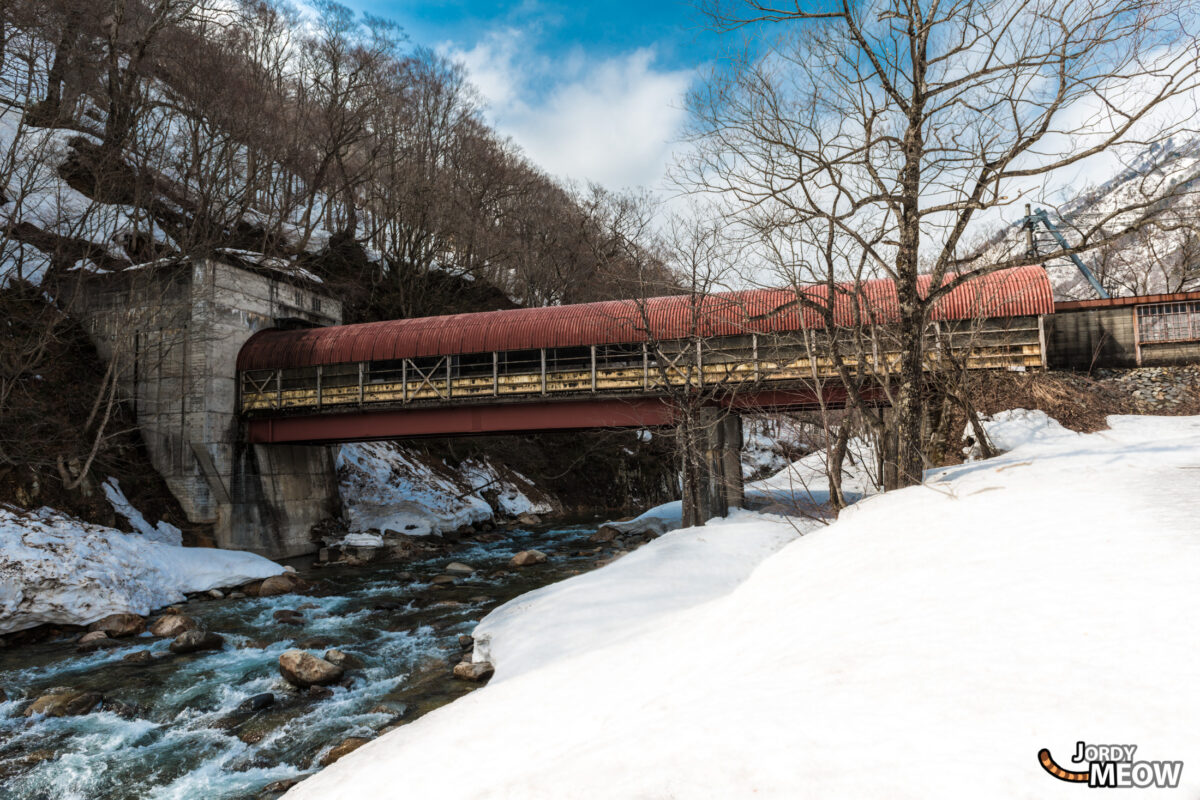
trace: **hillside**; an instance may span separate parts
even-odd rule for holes
[[[635,235],[637,216],[648,212],[639,199],[557,183],[485,124],[478,95],[459,66],[408,39],[396,27],[329,2],[294,10],[282,3],[169,0],[122,4],[116,12],[99,0],[17,1],[0,10],[0,309],[9,323],[0,333],[0,498],[23,505],[49,503],[106,525],[116,522],[95,489],[109,474],[136,488],[135,504],[182,525],[181,515],[140,453],[136,422],[65,301],[81,276],[209,256],[302,282],[316,282],[341,301],[348,322],[591,300],[627,294],[634,280],[668,286],[669,273]],[[591,442],[601,461],[618,461],[639,447],[633,437]],[[562,445],[521,447],[529,464]],[[615,471],[638,473],[636,457]],[[458,458],[471,458],[473,446],[462,446]]]

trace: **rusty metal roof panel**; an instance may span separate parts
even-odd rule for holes
[[[752,332],[774,333],[822,327],[830,293],[828,284],[802,287],[803,301],[790,289],[760,289],[696,297],[687,295],[652,298],[640,304],[632,300],[508,310],[378,322],[298,331],[263,331],[250,338],[239,355],[238,369],[287,368],[327,364],[537,348],[639,343],[651,338],[661,340],[686,338],[696,332],[703,336],[733,336]],[[1054,313],[1052,289],[1043,268],[1034,266],[1001,271],[962,283],[939,300],[933,312],[934,319],[961,319]],[[837,285],[832,304],[834,325],[849,326],[857,321],[882,323],[894,322],[899,316],[896,288],[890,280]],[[931,281],[927,275],[918,282],[918,292],[927,297]]]

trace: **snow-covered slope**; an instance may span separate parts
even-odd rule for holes
[[[1041,202],[1070,245],[1079,246],[1086,232],[1092,242],[1101,237],[1094,228],[1098,226],[1109,236],[1137,224],[1138,217],[1153,208],[1162,223],[1119,238],[1113,245],[1084,252],[1081,257],[1113,296],[1200,290],[1200,240],[1192,227],[1200,206],[1200,137],[1180,136],[1140,151],[1121,171],[1091,186],[1072,186],[1060,204],[1044,197]],[[1092,299],[1097,295],[1076,267],[1065,257],[1045,263],[1059,300]],[[988,253],[997,259],[1022,255],[1027,247],[1025,228],[1019,224],[1004,231],[993,240]],[[1034,235],[1040,252],[1045,253],[1060,249],[1049,233],[1039,225]]]
[[[525,513],[545,514],[554,509],[529,480],[514,471],[500,468],[489,463],[469,460],[453,470],[441,464],[437,470],[414,450],[392,442],[366,442],[342,445],[337,460],[340,494],[351,534],[361,537],[391,530],[410,536],[421,536],[455,530],[464,525],[473,525],[498,515],[515,517]]]
[[[494,629],[488,646],[500,661],[516,657],[520,671],[370,743],[290,791],[288,798],[426,797],[513,798],[1077,797],[1083,789],[1046,774],[1036,756],[1045,747],[1068,769],[1076,741],[1138,744],[1138,759],[1189,759],[1200,750],[1200,686],[1195,677],[1194,629],[1199,625],[1200,418],[1113,418],[1108,431],[1087,435],[1051,430],[1002,456],[938,471],[922,486],[865,499],[834,524],[797,539],[766,559],[733,593],[650,620],[622,601],[621,560],[595,574],[612,577],[611,594],[588,583],[593,613],[572,616],[572,634],[510,622],[511,642]],[[566,613],[576,601],[565,590],[528,611],[548,619],[555,604]],[[604,608],[629,621],[630,636],[607,637]],[[665,557],[639,583],[664,582],[676,566]],[[1200,773],[1184,765],[1186,795],[1200,793]],[[654,541],[641,551],[648,561],[675,536]],[[541,664],[525,663],[521,652],[546,658]]]
[[[266,558],[247,552],[173,546],[101,526],[89,524],[45,508],[32,512],[24,512],[0,505],[0,635],[46,623],[85,624],[114,613],[127,612],[142,614],[184,599],[186,593],[231,586],[282,573],[284,568]]]
[[[475,629],[475,661],[490,661],[496,668],[496,681],[535,670],[553,661],[630,638],[670,613],[693,606],[734,590],[762,560],[799,535],[792,525],[748,512],[738,512],[726,519],[716,520],[703,527],[667,533],[650,545],[634,551],[602,570],[586,573],[523,595],[491,612]]]

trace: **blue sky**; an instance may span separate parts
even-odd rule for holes
[[[724,40],[704,28],[703,19],[690,2],[655,0],[575,3],[546,0],[518,2],[483,2],[476,0],[348,0],[351,7],[399,22],[413,44],[431,47],[464,63],[487,104],[489,119],[501,133],[512,137],[537,165],[562,178],[597,181],[613,189],[635,186],[662,188],[662,176],[675,150],[684,120],[683,97],[688,88],[719,53]]]

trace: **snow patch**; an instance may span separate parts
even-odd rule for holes
[[[145,613],[186,599],[184,594],[237,585],[283,573],[283,567],[265,558],[248,552],[174,546],[81,521],[47,508],[29,512],[0,505],[0,635],[48,623],[83,625],[113,613]]]
[[[1012,409],[979,419],[994,449],[999,453],[1005,453],[1026,445],[1052,441],[1061,438],[1070,438],[1078,435],[1063,426],[1041,410]],[[973,443],[963,450],[969,460],[978,460],[981,456],[979,444]],[[964,440],[973,441],[974,433],[969,423],[964,432]]]
[[[111,476],[102,486],[107,499],[117,513],[124,517],[135,531],[151,541],[176,546],[182,546],[182,533],[180,529],[164,520],[152,526],[145,519],[144,515],[129,502],[120,487],[119,480]]]

